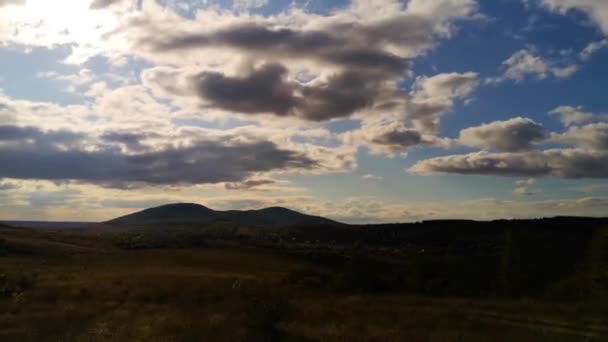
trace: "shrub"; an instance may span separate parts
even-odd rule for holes
[[[0,237],[0,256],[5,255],[7,255],[9,251],[8,250],[8,243],[6,240],[6,239]]]
[[[246,302],[246,308],[244,312],[245,325],[247,329],[247,341],[278,341],[283,339],[283,334],[277,325],[286,319],[290,309],[289,304],[288,296],[275,287],[267,286],[256,286],[243,289],[242,293]]]
[[[119,248],[124,249],[130,250],[139,249],[154,248],[153,244],[142,236],[140,235],[119,235],[114,237],[114,242]]]
[[[27,290],[31,289],[34,285],[37,278],[37,274],[28,275],[24,274],[10,275],[4,273],[0,273],[0,298],[14,298],[18,297],[21,298],[23,297],[22,293]]]
[[[308,287],[316,287],[318,288],[327,286],[331,277],[327,272],[320,271],[312,268],[303,268],[291,272],[288,274],[286,279],[289,283],[293,284],[302,285]]]

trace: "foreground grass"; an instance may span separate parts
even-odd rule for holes
[[[0,272],[3,276],[6,292],[0,299],[0,341],[273,341],[282,340],[305,341],[489,341],[560,341],[601,340],[608,336],[607,319],[602,303],[554,303],[520,300],[514,301],[447,298],[428,298],[397,293],[385,294],[342,292],[301,282],[294,282],[291,275],[301,273],[302,269],[330,272],[306,261],[267,251],[245,248],[164,249],[129,251],[105,249],[66,248],[67,253],[49,253],[47,245],[44,253],[10,254],[0,257]]]

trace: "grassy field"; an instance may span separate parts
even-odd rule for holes
[[[345,273],[312,260],[278,251],[251,247],[217,244],[199,248],[122,250],[98,236],[74,233],[56,233],[0,227],[0,341],[348,341],[598,341],[608,339],[608,314],[605,303],[598,300],[556,301],[529,298],[509,299],[489,296],[481,297],[424,296],[396,290],[378,291],[372,287],[346,286],[366,279],[344,277]]]

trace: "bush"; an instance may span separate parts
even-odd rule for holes
[[[4,273],[0,273],[0,299],[5,298],[23,298],[23,292],[32,288],[35,284],[37,278],[37,274],[28,275],[24,274],[10,275]]]
[[[381,277],[378,271],[362,264],[345,267],[344,269],[338,269],[331,273],[310,268],[299,269],[288,274],[287,279],[288,283],[317,288],[327,288],[339,293],[374,293],[386,291],[391,288],[387,279]]]
[[[114,237],[114,242],[119,248],[124,249],[131,250],[151,248],[156,247],[149,240],[140,235],[119,235]]]
[[[280,290],[275,287],[264,285],[262,286],[257,286],[242,289],[242,294],[246,302],[246,308],[244,312],[245,326],[247,329],[247,341],[278,341],[283,339],[283,334],[277,325],[286,319],[290,309],[288,296]]]
[[[586,277],[578,275],[579,276],[573,276],[559,281],[551,286],[547,291],[546,295],[549,299],[561,301],[578,301],[590,298],[592,294],[590,286],[590,280]]]
[[[321,271],[311,268],[303,268],[291,272],[288,274],[286,279],[288,283],[309,287],[322,288],[328,286],[331,276],[326,272]]]
[[[0,237],[0,256],[5,255],[7,255],[9,251],[8,248],[8,243],[6,240],[6,239]]]

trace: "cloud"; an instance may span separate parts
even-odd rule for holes
[[[66,130],[55,130],[44,132],[38,128],[29,126],[27,127],[4,125],[0,127],[0,142],[10,145],[11,144],[20,145],[30,143],[46,146],[71,146],[80,143],[85,137],[85,135],[81,133],[77,133]]]
[[[513,196],[529,196],[536,195],[542,193],[542,189],[533,187],[537,182],[538,181],[534,178],[530,178],[526,180],[520,180],[515,182],[517,186],[512,192]]]
[[[604,151],[608,151],[608,123],[596,123],[578,127],[570,127],[566,132],[559,134],[555,132],[552,136],[552,140],[557,142],[591,150]]]
[[[540,194],[543,190],[539,189],[524,187],[518,187],[513,190],[512,194],[515,196],[531,196]]]
[[[568,78],[575,74],[579,69],[579,65],[568,65],[570,66],[560,67],[554,67],[550,70],[556,78]]]
[[[526,180],[522,180],[516,181],[516,185],[518,186],[535,185],[537,182],[538,181],[534,178],[530,178]]]
[[[465,98],[471,94],[478,85],[478,74],[474,72],[457,73],[454,72],[450,73],[444,73],[435,75],[431,77],[422,76],[417,78],[414,87],[416,92],[416,96],[422,98],[440,98],[444,99]]]
[[[490,123],[464,129],[460,131],[459,142],[465,146],[478,147],[484,149],[494,149],[507,152],[514,152],[530,150],[535,143],[539,143],[546,139],[548,135],[544,128],[538,123],[528,118],[517,117],[504,121],[497,121]]]
[[[576,10],[583,12],[588,15],[597,26],[602,30],[604,34],[608,34],[608,3],[603,0],[541,0],[542,3],[548,8],[554,11],[564,14],[568,13],[569,11]]]
[[[492,83],[499,83],[509,79],[520,82],[530,77],[540,80],[546,79],[548,76],[552,75],[557,78],[568,78],[575,74],[579,69],[577,64],[564,65],[563,61],[558,62],[544,58],[538,54],[534,47],[529,47],[517,51],[504,61],[503,60],[502,66],[505,70],[503,75],[495,78],[488,79],[487,82]]]
[[[194,96],[200,100],[199,106],[227,111],[231,113],[250,114],[272,114],[277,116],[298,118],[310,121],[319,121],[347,117],[358,111],[380,105],[392,97],[395,91],[386,86],[382,78],[377,78],[375,74],[353,71],[346,71],[329,76],[325,81],[304,85],[289,78],[287,68],[276,62],[262,65],[243,76],[231,76],[218,72],[203,72],[197,75],[191,75],[166,68],[154,68],[143,73],[144,84],[157,94],[166,97],[176,96],[188,99]]]
[[[477,73],[471,72],[463,73],[444,73],[435,75],[430,77],[424,76],[418,77],[415,81],[411,98],[407,101],[405,109],[408,117],[417,129],[429,133],[437,133],[439,129],[440,117],[454,107],[454,100],[467,98],[476,88],[479,84]]]
[[[398,155],[405,157],[409,150],[424,146],[429,146],[446,148],[454,145],[453,139],[437,137],[439,129],[441,117],[452,109],[456,100],[463,100],[469,98],[479,84],[478,74],[473,72],[456,73],[455,72],[438,74],[431,76],[418,76],[412,86],[410,93],[404,95],[396,102],[388,101],[384,104],[379,104],[357,117],[361,119],[361,125],[360,129],[341,134],[342,140],[350,144],[366,147],[373,154],[393,157]],[[379,97],[385,98],[384,94]]]
[[[430,49],[440,40],[451,36],[456,21],[473,18],[477,11],[474,0],[442,0],[431,5],[412,0],[406,7],[398,1],[385,1],[373,4],[366,1],[354,1],[348,6],[325,15],[308,13],[294,8],[285,12],[270,16],[203,10],[196,12],[197,21],[186,21],[151,4],[145,6],[142,12],[120,23],[119,28],[107,36],[108,41],[122,39],[131,43],[129,51],[115,51],[125,55],[136,55],[163,67],[141,74],[145,85],[194,113],[194,106],[221,111],[228,115],[269,114],[315,121],[343,118],[399,104],[403,107],[408,97],[400,88],[400,82],[411,75],[411,59]],[[410,113],[438,108],[437,98],[419,98],[408,105]],[[202,103],[194,104],[188,99],[197,94]],[[427,127],[437,118],[422,120]],[[443,101],[440,108],[451,107]],[[476,75],[467,74],[462,77],[472,78]],[[453,98],[462,94],[444,95]],[[459,87],[458,80],[453,87]]]
[[[250,179],[252,180],[247,180],[242,182],[236,183],[226,183],[224,187],[228,190],[248,190],[260,187],[266,185],[271,185],[276,183],[276,181],[269,179]]]
[[[365,180],[371,180],[380,181],[384,179],[382,176],[371,174],[366,174],[361,176],[361,178]]]
[[[79,133],[57,132],[43,132],[35,128],[25,128],[6,126],[0,126],[0,135],[3,142],[0,146],[0,156],[3,162],[0,166],[0,177],[23,179],[69,180],[101,184],[140,183],[161,185],[178,184],[195,184],[243,181],[255,173],[295,169],[310,170],[321,166],[318,161],[312,159],[303,153],[281,148],[274,143],[265,141],[240,142],[225,140],[196,140],[188,144],[172,146],[160,146],[153,150],[140,153],[124,153],[117,149],[106,146],[87,146],[82,143],[75,143],[73,139],[82,138]],[[66,145],[66,141],[72,142],[72,145]]]
[[[341,138],[348,143],[367,147],[371,154],[378,155],[385,155],[391,157],[400,155],[404,158],[409,150],[424,146],[448,147],[450,143],[449,139],[440,138],[433,135],[422,133],[415,129],[406,127],[401,123],[396,123],[364,124],[360,130],[344,133]]]
[[[531,51],[527,50],[519,50],[501,64],[507,68],[504,75],[507,78],[519,81],[523,80],[527,75],[532,75],[539,79],[543,79],[547,77],[547,73],[549,68],[547,62],[540,57],[536,55]]]
[[[590,112],[586,112],[583,107],[579,106],[578,107],[568,106],[559,106],[550,111],[549,114],[550,115],[558,116],[560,120],[564,126],[571,126],[576,124],[591,123],[589,122],[608,121],[608,115],[604,114],[594,114]]]
[[[560,121],[566,126],[569,126],[573,124],[584,123],[592,121],[595,116],[591,113],[583,111],[582,107],[563,106],[559,106],[548,113],[551,115],[559,116]]]
[[[422,135],[417,131],[413,129],[397,128],[394,130],[387,131],[382,134],[378,136],[373,138],[372,142],[381,145],[394,146],[398,146],[402,148],[406,148],[418,145],[422,143]]]
[[[235,78],[227,77],[222,74],[209,72],[201,74],[197,81],[196,88],[200,96],[207,100],[214,106],[233,111],[247,113],[273,113],[279,115],[286,115],[294,110],[296,106],[296,99],[293,93],[293,85],[285,81],[286,68],[277,64],[266,65],[243,78]]]
[[[101,134],[100,138],[103,142],[120,144],[127,148],[127,150],[134,151],[141,151],[146,149],[150,149],[151,147],[144,144],[145,141],[152,138],[160,138],[161,136],[155,133],[150,133],[138,132],[136,133],[124,131],[108,131]]]
[[[9,182],[0,182],[0,191],[5,191],[18,189],[19,187],[19,185],[15,183]]]
[[[233,0],[233,8],[234,8],[238,10],[243,10],[259,8],[266,6],[268,4],[268,0]]]
[[[422,175],[426,175],[442,173],[449,173],[467,175],[477,175],[515,177],[529,177],[552,176],[564,178],[608,178],[608,152],[592,151],[580,149],[549,149],[551,150],[513,153],[499,153],[477,152],[467,154],[438,157],[420,161],[408,169],[409,172]]]
[[[608,39],[604,39],[602,40],[589,43],[580,53],[579,56],[582,60],[587,60],[591,58],[594,54],[603,49],[608,48]]]
[[[26,2],[26,0],[0,0],[0,7],[11,5],[24,5]]]
[[[103,9],[115,4],[125,1],[123,0],[93,0],[90,5],[89,8],[95,10],[99,9]]]
[[[328,27],[326,31],[301,31],[288,28],[273,29],[256,24],[242,24],[205,34],[196,33],[180,35],[166,38],[162,41],[143,43],[151,46],[154,51],[159,52],[176,50],[185,51],[196,49],[218,47],[226,47],[238,50],[242,53],[249,53],[257,57],[274,58],[280,57],[285,58],[313,59],[347,68],[368,69],[388,72],[401,73],[407,70],[408,65],[402,57],[386,52],[378,45],[378,41],[373,42],[381,32],[381,28],[372,29],[368,32],[355,24],[350,27]],[[345,30],[362,32],[350,32],[354,34],[359,33],[363,35],[364,42],[357,42],[347,36]]]
[[[180,202],[178,201],[173,201],[167,198],[161,199],[144,199],[140,200],[130,199],[105,199],[99,202],[101,205],[106,208],[136,209],[150,208],[159,206],[164,205],[168,203],[175,202]]]

